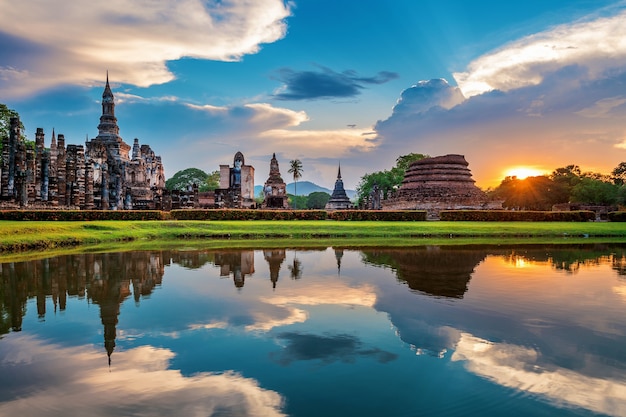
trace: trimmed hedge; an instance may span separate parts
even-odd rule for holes
[[[173,219],[180,220],[324,220],[349,221],[426,221],[426,211],[379,211],[357,210],[340,210],[336,211],[314,210],[233,210],[222,209],[218,210],[174,210],[170,212]]]
[[[326,220],[329,214],[323,210],[262,210],[240,209],[212,209],[206,210],[184,209],[182,210],[172,210],[170,213],[172,219],[179,220]]]
[[[407,210],[389,211],[354,210],[339,210],[335,211],[329,212],[329,219],[340,221],[426,221],[427,217],[427,212],[425,211]]]
[[[2,210],[0,213],[0,220],[29,221],[85,221],[108,220],[165,220],[169,219],[169,213],[155,210],[144,211],[116,210],[110,211],[88,210]]]
[[[440,219],[443,221],[498,221],[502,222],[511,221],[558,222],[583,222],[595,220],[596,214],[591,211],[518,211],[496,210],[446,210],[440,212]]]
[[[609,212],[608,215],[608,219],[612,222],[626,222],[626,211],[620,211],[618,212]]]

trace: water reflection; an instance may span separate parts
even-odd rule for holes
[[[626,247],[618,245],[543,246],[420,247],[402,250],[390,248],[342,248],[241,250],[163,251],[74,255],[0,265],[0,386],[12,387],[0,396],[0,415],[28,414],[29,401],[48,402],[40,414],[64,408],[62,398],[73,398],[86,406],[93,401],[93,392],[119,392],[119,407],[135,412],[167,414],[167,410],[191,410],[194,404],[206,415],[315,415],[339,413],[339,404],[347,398],[362,398],[351,406],[356,415],[442,415],[451,399],[478,408],[457,410],[457,415],[497,415],[513,408],[521,415],[626,415],[626,280]],[[98,347],[60,335],[50,338],[44,330],[56,322],[57,314],[78,321],[84,305],[97,307]],[[463,381],[438,396],[416,393],[429,384],[447,386],[450,379]],[[376,409],[373,404],[385,395],[394,400],[387,410]],[[120,408],[101,403],[102,416],[119,414]],[[304,371],[308,376],[305,393],[293,381],[300,380]],[[147,397],[152,404],[140,407],[133,402],[136,397]],[[49,387],[38,387],[34,381],[48,381]],[[6,369],[22,376],[8,379]],[[331,398],[322,405],[315,395]],[[330,380],[336,386],[332,393],[326,389]],[[477,411],[489,403],[491,412]],[[527,394],[514,396],[505,390]]]
[[[476,266],[487,256],[487,251],[482,249],[468,249],[448,247],[429,246],[425,247],[406,249],[380,249],[363,251],[364,260],[369,263],[388,266],[394,269],[399,280],[406,282],[409,288],[435,296],[461,298],[468,288],[468,284]]]

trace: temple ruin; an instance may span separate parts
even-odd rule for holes
[[[382,202],[382,210],[426,210],[430,217],[438,217],[440,210],[461,209],[502,209],[501,202],[490,200],[486,194],[476,186],[464,155],[449,154],[442,156],[427,158],[413,162],[406,171],[404,179],[399,189],[390,197]]]
[[[220,188],[215,190],[215,206],[218,208],[255,208],[256,204],[254,198],[254,166],[246,165],[243,153],[237,152],[234,157],[233,163],[233,167],[226,165],[220,165]]]
[[[264,209],[288,209],[288,196],[286,190],[286,185],[281,176],[278,162],[274,153],[270,163],[270,169],[269,176],[263,187],[264,200],[261,206]]]
[[[46,148],[43,128],[37,128],[34,149],[30,149],[22,137],[19,118],[11,118],[10,136],[3,139],[3,147],[0,184],[0,204],[5,208],[54,208],[112,210],[123,209],[161,209],[165,186],[165,176],[161,157],[156,155],[148,145],[140,145],[137,138],[131,148],[119,135],[119,129],[115,115],[115,103],[107,75],[106,85],[102,97],[102,113],[98,127],[99,135],[82,145],[66,145],[64,135],[52,133],[50,147]]]
[[[353,208],[353,205],[346,193],[344,188],[343,181],[341,175],[341,169],[339,165],[337,177],[332,195],[331,196],[325,207],[328,210],[336,210],[349,209]]]

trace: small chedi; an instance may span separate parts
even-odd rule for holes
[[[119,209],[162,209],[166,178],[161,157],[156,155],[148,145],[140,145],[136,138],[132,148],[119,136],[119,129],[115,115],[115,103],[107,75],[106,85],[102,97],[102,113],[98,127],[98,136],[81,145],[66,145],[63,133],[56,136],[53,130],[49,149],[45,147],[45,136],[42,128],[36,128],[35,149],[29,149],[22,137],[19,118],[11,118],[10,137],[4,138],[0,182],[0,198],[2,207],[60,208],[112,210]]]
[[[266,209],[288,209],[288,198],[286,190],[286,185],[281,176],[278,162],[274,153],[270,163],[270,169],[269,176],[263,187],[263,191],[264,199],[261,208]]]
[[[218,208],[255,208],[256,204],[254,198],[254,167],[245,164],[244,156],[241,152],[237,152],[234,157],[233,163],[233,167],[226,165],[220,165],[220,188],[215,190],[215,206]]]
[[[349,209],[353,208],[353,205],[346,193],[341,175],[341,169],[339,165],[338,173],[333,192],[330,198],[325,207],[328,210],[342,210]]]
[[[426,210],[430,217],[437,217],[441,210],[452,209],[502,209],[501,202],[491,201],[486,194],[476,186],[464,155],[449,154],[442,156],[427,158],[413,162],[407,170],[401,186],[391,197],[381,202],[383,210],[405,210],[409,209]]]

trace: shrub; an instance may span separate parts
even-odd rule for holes
[[[120,210],[109,211],[89,210],[4,210],[0,212],[0,220],[33,221],[85,221],[108,220],[164,220],[169,219],[169,213],[155,210],[150,210],[142,211],[138,210],[134,211]]]
[[[626,220],[626,211],[620,211],[616,212],[609,212],[608,215],[608,219],[612,222],[625,222]]]
[[[445,221],[527,221],[547,222],[551,221],[568,222],[582,222],[595,220],[596,216],[594,212],[590,211],[518,211],[496,210],[446,210],[440,212],[440,220]]]
[[[337,211],[329,212],[329,219],[340,221],[425,221],[427,217],[427,212],[425,211],[406,210],[392,211],[381,211],[359,210],[339,210]]]

